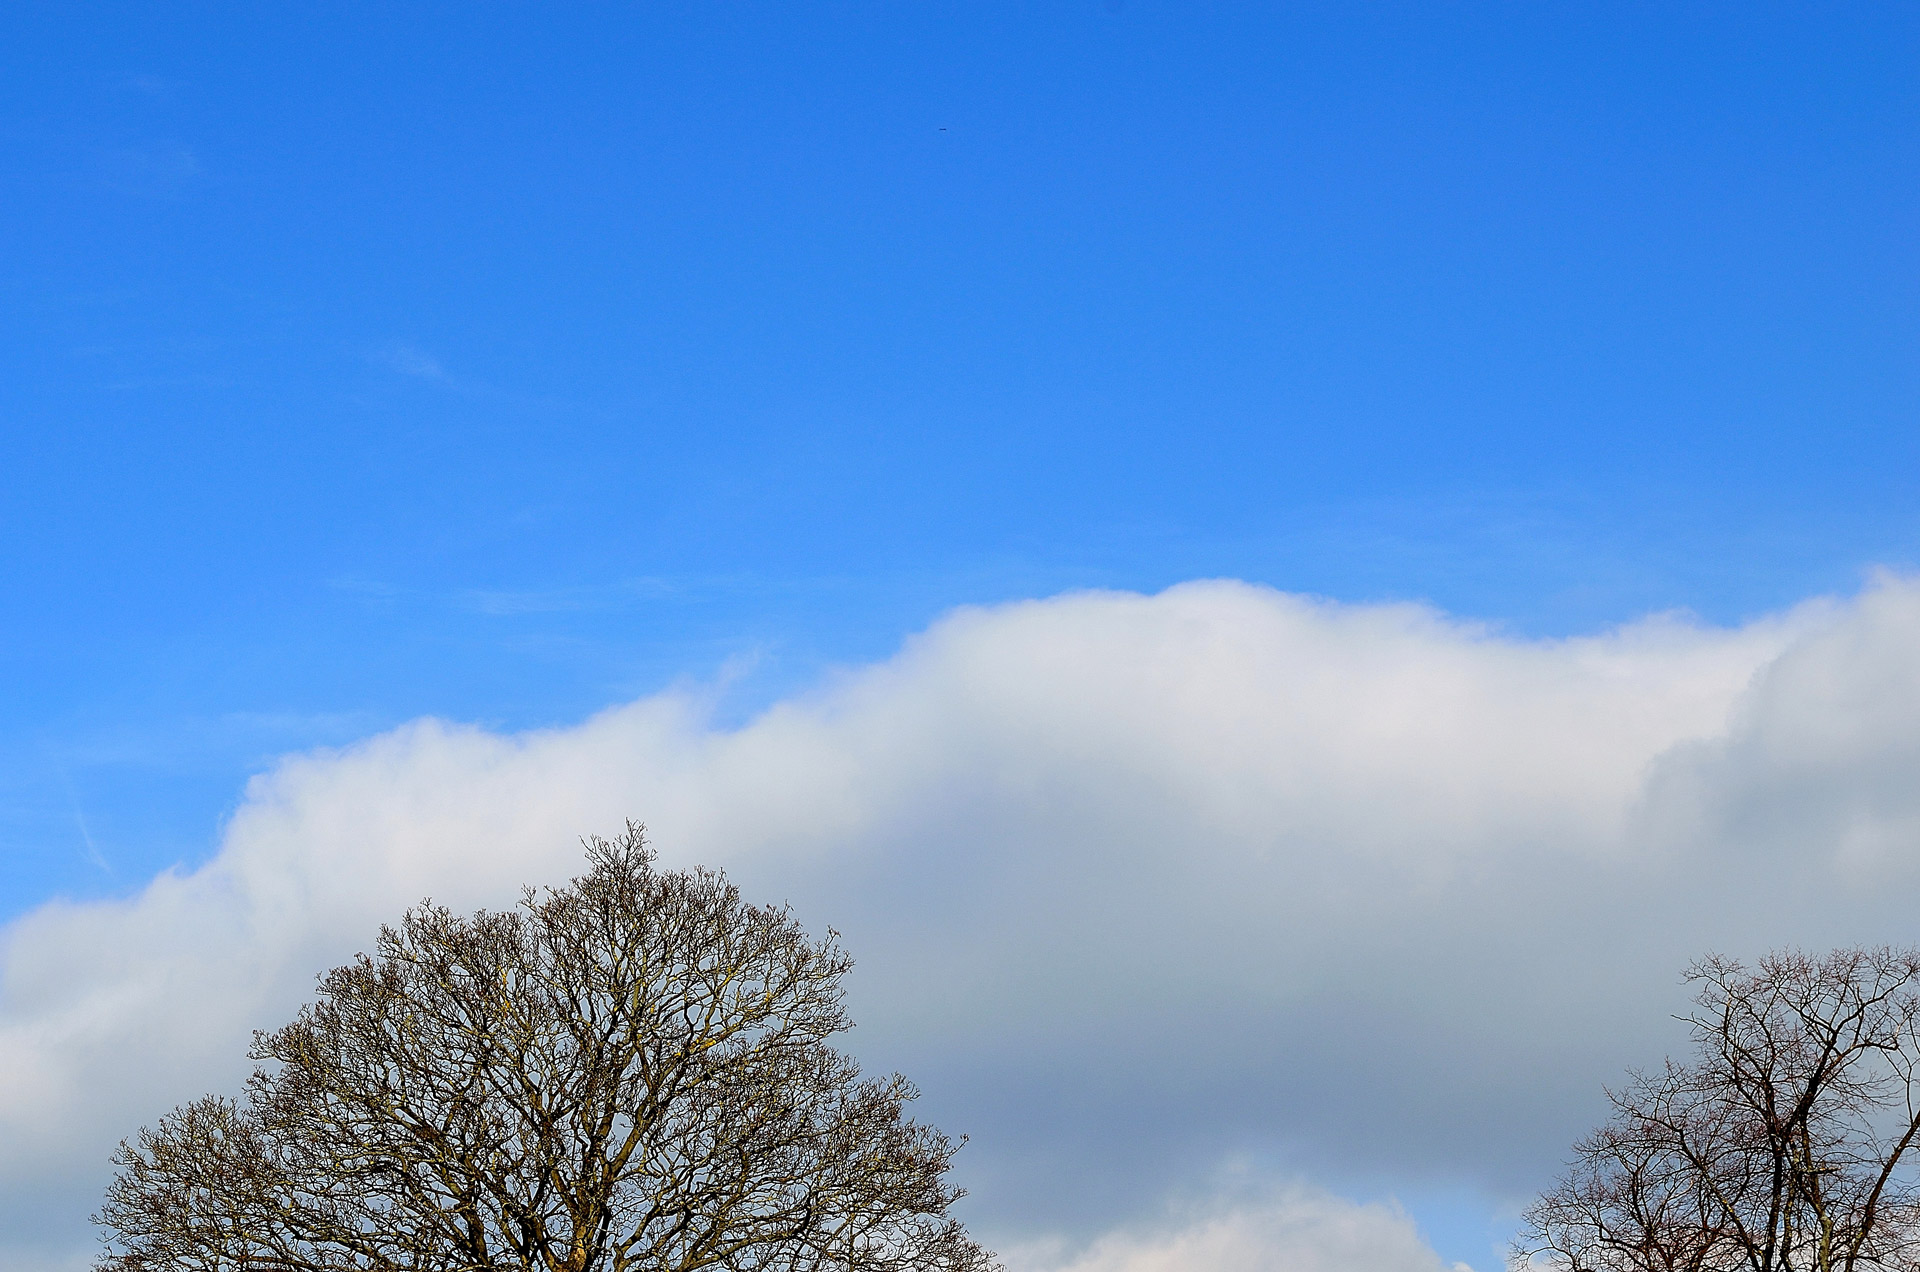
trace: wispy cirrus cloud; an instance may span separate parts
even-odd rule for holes
[[[138,146],[116,148],[99,152],[96,163],[100,180],[116,192],[146,199],[169,200],[181,197],[206,174],[206,169],[195,150],[176,140],[162,140]]]
[[[386,346],[371,355],[371,360],[386,369],[407,377],[441,383],[450,383],[449,377],[441,361],[435,356],[411,344],[402,342]]]

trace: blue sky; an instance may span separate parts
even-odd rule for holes
[[[875,661],[954,606],[1224,576],[1347,602],[1419,600],[1523,638],[1586,633],[1668,609],[1731,625],[1917,561],[1919,16],[1903,7],[1109,4],[8,7],[0,25],[0,715],[0,918],[55,896],[128,895],[164,866],[208,859],[248,777],[286,752],[347,743],[424,714],[512,729],[568,723],[679,682],[725,682],[721,719],[738,721],[836,667]]]
[[[1575,632],[1673,606],[1728,620],[1856,581],[1863,565],[1914,559],[1916,22],[1899,8],[1253,6],[1042,6],[15,6],[0,23],[0,231],[12,245],[0,312],[0,534],[4,540],[0,817],[12,859],[3,906],[115,884],[88,860],[80,820],[123,886],[158,862],[203,853],[241,775],[267,755],[427,712],[521,725],[564,720],[747,653],[774,682],[881,652],[952,603],[1226,574],[1347,599],[1414,598],[1530,632]]]

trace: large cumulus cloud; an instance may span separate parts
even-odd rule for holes
[[[1083,1239],[1231,1155],[1280,1175],[1525,1192],[1596,1110],[1598,1084],[1671,1045],[1677,969],[1702,950],[1914,938],[1909,890],[1920,867],[1920,584],[1887,577],[1860,594],[1724,630],[1661,617],[1583,639],[1524,641],[1415,607],[1335,605],[1230,582],[1189,584],[1155,596],[1098,593],[953,613],[883,664],[848,671],[732,730],[713,726],[699,691],[677,691],[615,708],[574,727],[512,736],[425,720],[343,750],[294,756],[252,782],[212,861],[122,902],[42,907],[7,931],[0,1025],[0,1230],[33,1209],[50,1244],[73,1239],[113,1140],[180,1099],[237,1082],[247,1030],[282,1018],[322,968],[366,944],[376,924],[427,893],[456,906],[508,903],[521,883],[562,880],[577,862],[576,836],[643,818],[668,862],[720,864],[758,898],[791,899],[806,922],[841,929],[861,964],[854,987],[860,1054],[921,1080],[933,1119],[975,1135],[966,1158],[975,1224],[1017,1239]],[[1152,1267],[1108,1246],[1084,1252],[1086,1268]]]

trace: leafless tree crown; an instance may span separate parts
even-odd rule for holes
[[[1513,1266],[1572,1272],[1913,1272],[1920,1267],[1920,1178],[1913,1146],[1920,1133],[1920,951],[1879,948],[1810,956],[1794,952],[1770,955],[1753,968],[1716,957],[1688,970],[1699,991],[1691,1023],[1697,1057],[1640,1075],[1611,1095],[1614,1117],[1577,1145],[1569,1172],[1527,1211]]]
[[[181,1108],[121,1146],[99,1221],[108,1237],[102,1272],[473,1272],[506,1268],[556,1272],[988,1272],[997,1266],[946,1212],[961,1193],[944,1179],[958,1142],[904,1116],[915,1089],[902,1077],[867,1078],[828,1042],[848,1026],[840,985],[851,963],[833,937],[813,942],[785,910],[748,906],[719,873],[658,871],[638,826],[615,841],[589,840],[590,871],[564,888],[526,894],[518,910],[461,917],[426,903],[381,932],[375,952],[321,977],[317,999],[281,1031],[255,1034],[256,1071],[241,1102],[211,1096]]]

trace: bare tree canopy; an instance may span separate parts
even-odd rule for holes
[[[1694,1061],[1635,1076],[1623,1090],[1610,1093],[1615,1116],[1578,1144],[1569,1173],[1528,1209],[1513,1266],[1576,1272],[1851,1272],[1920,1269],[1920,1179],[1913,1149],[1920,1132],[1920,950],[1841,950],[1819,958],[1793,952],[1770,955],[1752,969],[1730,960],[1708,959],[1688,970],[1699,991],[1689,1020],[1698,1052]]]
[[[101,1214],[110,1272],[273,1270],[277,1272],[439,1272],[537,1268],[542,1272],[693,1272],[987,1272],[997,1265],[946,1213],[961,1192],[944,1180],[957,1142],[903,1115],[916,1090],[902,1077],[867,1078],[828,1041],[848,1027],[840,984],[851,963],[833,937],[813,942],[784,909],[753,907],[717,872],[660,872],[638,826],[615,841],[589,840],[590,871],[564,888],[526,894],[518,910],[461,917],[428,903],[381,932],[375,952],[321,977],[317,999],[281,1031],[255,1034],[256,1071],[241,1102],[211,1096],[177,1110],[121,1147]]]

